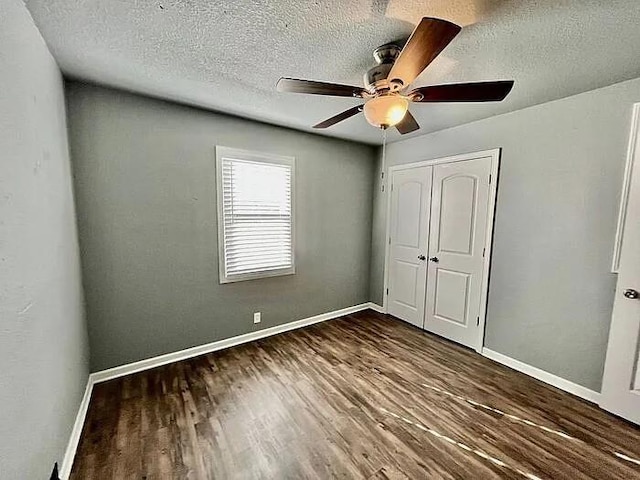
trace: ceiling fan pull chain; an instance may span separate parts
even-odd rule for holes
[[[387,134],[387,130],[386,128],[382,128],[383,134],[383,143],[382,148],[383,146],[382,153],[382,166],[384,170],[386,167],[386,150]]]
[[[384,192],[385,190],[385,182],[384,177],[386,170],[386,148],[387,134],[387,130],[386,128],[382,128],[383,136],[382,151],[382,155],[381,168],[383,181],[382,182],[381,191]]]

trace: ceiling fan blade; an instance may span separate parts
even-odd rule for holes
[[[405,87],[412,83],[417,77],[440,53],[453,39],[460,32],[461,27],[445,20],[434,18],[424,17],[414,30],[391,69],[387,78],[391,82],[400,80]]]
[[[361,87],[308,80],[288,78],[280,78],[276,86],[277,90],[281,92],[298,93],[335,96],[352,97],[362,97],[366,91]]]
[[[415,102],[423,103],[442,102],[478,102],[501,101],[509,94],[515,82],[510,80],[508,81],[499,81],[453,84],[441,85],[421,87],[413,90],[407,95]]]
[[[313,126],[313,128],[320,129],[324,129],[336,124],[357,114],[361,112],[364,106],[360,105],[349,109],[343,112]]]
[[[400,134],[407,134],[415,131],[421,128],[411,113],[408,110],[400,123],[396,124],[396,128]]]

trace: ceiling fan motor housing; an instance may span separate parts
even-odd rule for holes
[[[375,49],[373,53],[374,58],[377,64],[366,72],[364,76],[364,84],[366,89],[373,93],[381,93],[391,91],[397,91],[403,86],[395,83],[388,82],[388,75],[393,65],[401,52],[401,47],[394,43],[388,43]]]

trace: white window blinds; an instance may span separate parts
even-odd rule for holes
[[[255,153],[221,149],[218,155],[219,217],[221,231],[218,238],[221,242],[220,279],[222,283],[276,275],[294,273],[293,244],[292,189],[293,177],[293,159],[268,157]]]

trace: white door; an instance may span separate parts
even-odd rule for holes
[[[426,267],[426,257],[429,233],[429,217],[431,198],[431,185],[432,167],[420,167],[394,171],[392,177],[390,224],[390,245],[387,306],[388,313],[422,328],[423,327],[427,268]]]
[[[601,407],[640,425],[640,297],[640,235],[640,136],[639,134],[633,162],[626,215],[624,224],[617,283],[605,365],[600,403]]]
[[[425,329],[462,344],[476,348],[480,338],[480,311],[483,288],[484,252],[486,244],[490,195],[489,190],[492,157],[486,157],[434,166],[433,176],[431,220],[426,303]]]

